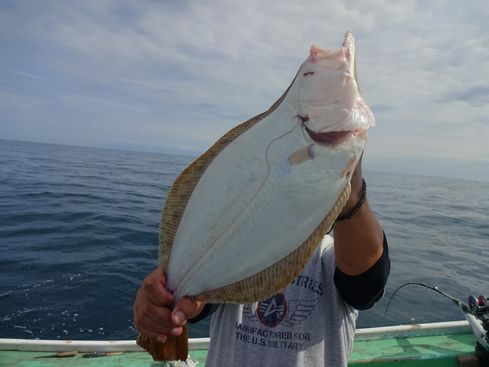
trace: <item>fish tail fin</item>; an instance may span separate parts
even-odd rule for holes
[[[175,360],[186,361],[188,356],[188,327],[186,324],[183,328],[183,333],[179,336],[168,336],[166,343],[161,343],[144,335],[140,334],[137,339],[137,344],[149,352],[155,361],[173,361]]]

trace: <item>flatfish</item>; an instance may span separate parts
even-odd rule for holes
[[[367,137],[366,130],[375,124],[375,120],[360,91],[356,77],[354,36],[349,32],[345,35],[342,47],[334,49],[324,49],[314,46],[285,93],[268,110],[233,128],[185,169],[175,181],[166,199],[161,220],[159,264],[167,275],[167,286],[177,300],[185,296],[209,303],[246,303],[261,300],[276,293],[298,275],[323,236],[330,229],[349,196],[351,174],[363,151]],[[140,335],[137,342],[149,351],[155,360],[185,360],[187,356],[186,336],[170,338],[164,345]]]

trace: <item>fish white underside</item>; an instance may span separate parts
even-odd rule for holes
[[[365,145],[365,137],[353,137],[337,147],[330,147],[313,144],[314,157],[296,165],[290,165],[288,159],[291,154],[311,144],[296,116],[297,110],[298,83],[294,83],[283,101],[272,113],[243,133],[219,153],[206,169],[194,190],[180,222],[174,241],[168,268],[168,289],[174,290],[177,299],[187,295],[195,295],[231,284],[254,275],[272,265],[289,254],[302,244],[326,216],[349,181],[349,176],[342,177],[341,173],[351,160],[359,157]]]

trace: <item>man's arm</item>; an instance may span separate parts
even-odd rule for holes
[[[383,231],[375,215],[371,209],[366,199],[359,211],[349,219],[341,221],[337,221],[334,226],[334,232],[335,254],[338,268],[344,273],[350,275],[358,275],[363,273],[373,266],[381,256],[383,252]],[[361,160],[357,166],[351,178],[351,191],[350,198],[340,214],[340,216],[344,215],[350,212],[359,201],[361,197],[362,187],[362,178]]]
[[[335,284],[339,292],[348,304],[358,309],[367,309],[371,307],[381,298],[390,270],[390,264],[387,241],[384,233],[366,198],[358,211],[355,211],[353,215],[347,219],[336,222],[334,226],[334,244],[337,268],[334,275]],[[351,195],[340,216],[349,215],[362,198],[362,173],[360,161],[353,174],[351,181]]]

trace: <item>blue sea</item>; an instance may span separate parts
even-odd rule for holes
[[[174,179],[192,161],[192,157],[0,140],[0,337],[55,339],[132,339],[138,335],[132,324],[132,305],[136,290],[146,274],[156,267],[160,216],[165,197]],[[464,300],[469,294],[489,296],[489,183],[422,176],[404,175],[366,171],[369,201],[381,221],[389,240],[392,269],[385,297],[374,309],[361,313],[357,326],[366,327],[463,319],[463,314],[450,301],[427,289],[413,286],[403,288],[393,299],[386,315],[385,310],[390,296],[396,287],[407,281],[426,282]],[[208,319],[190,328],[191,337],[208,336]]]

